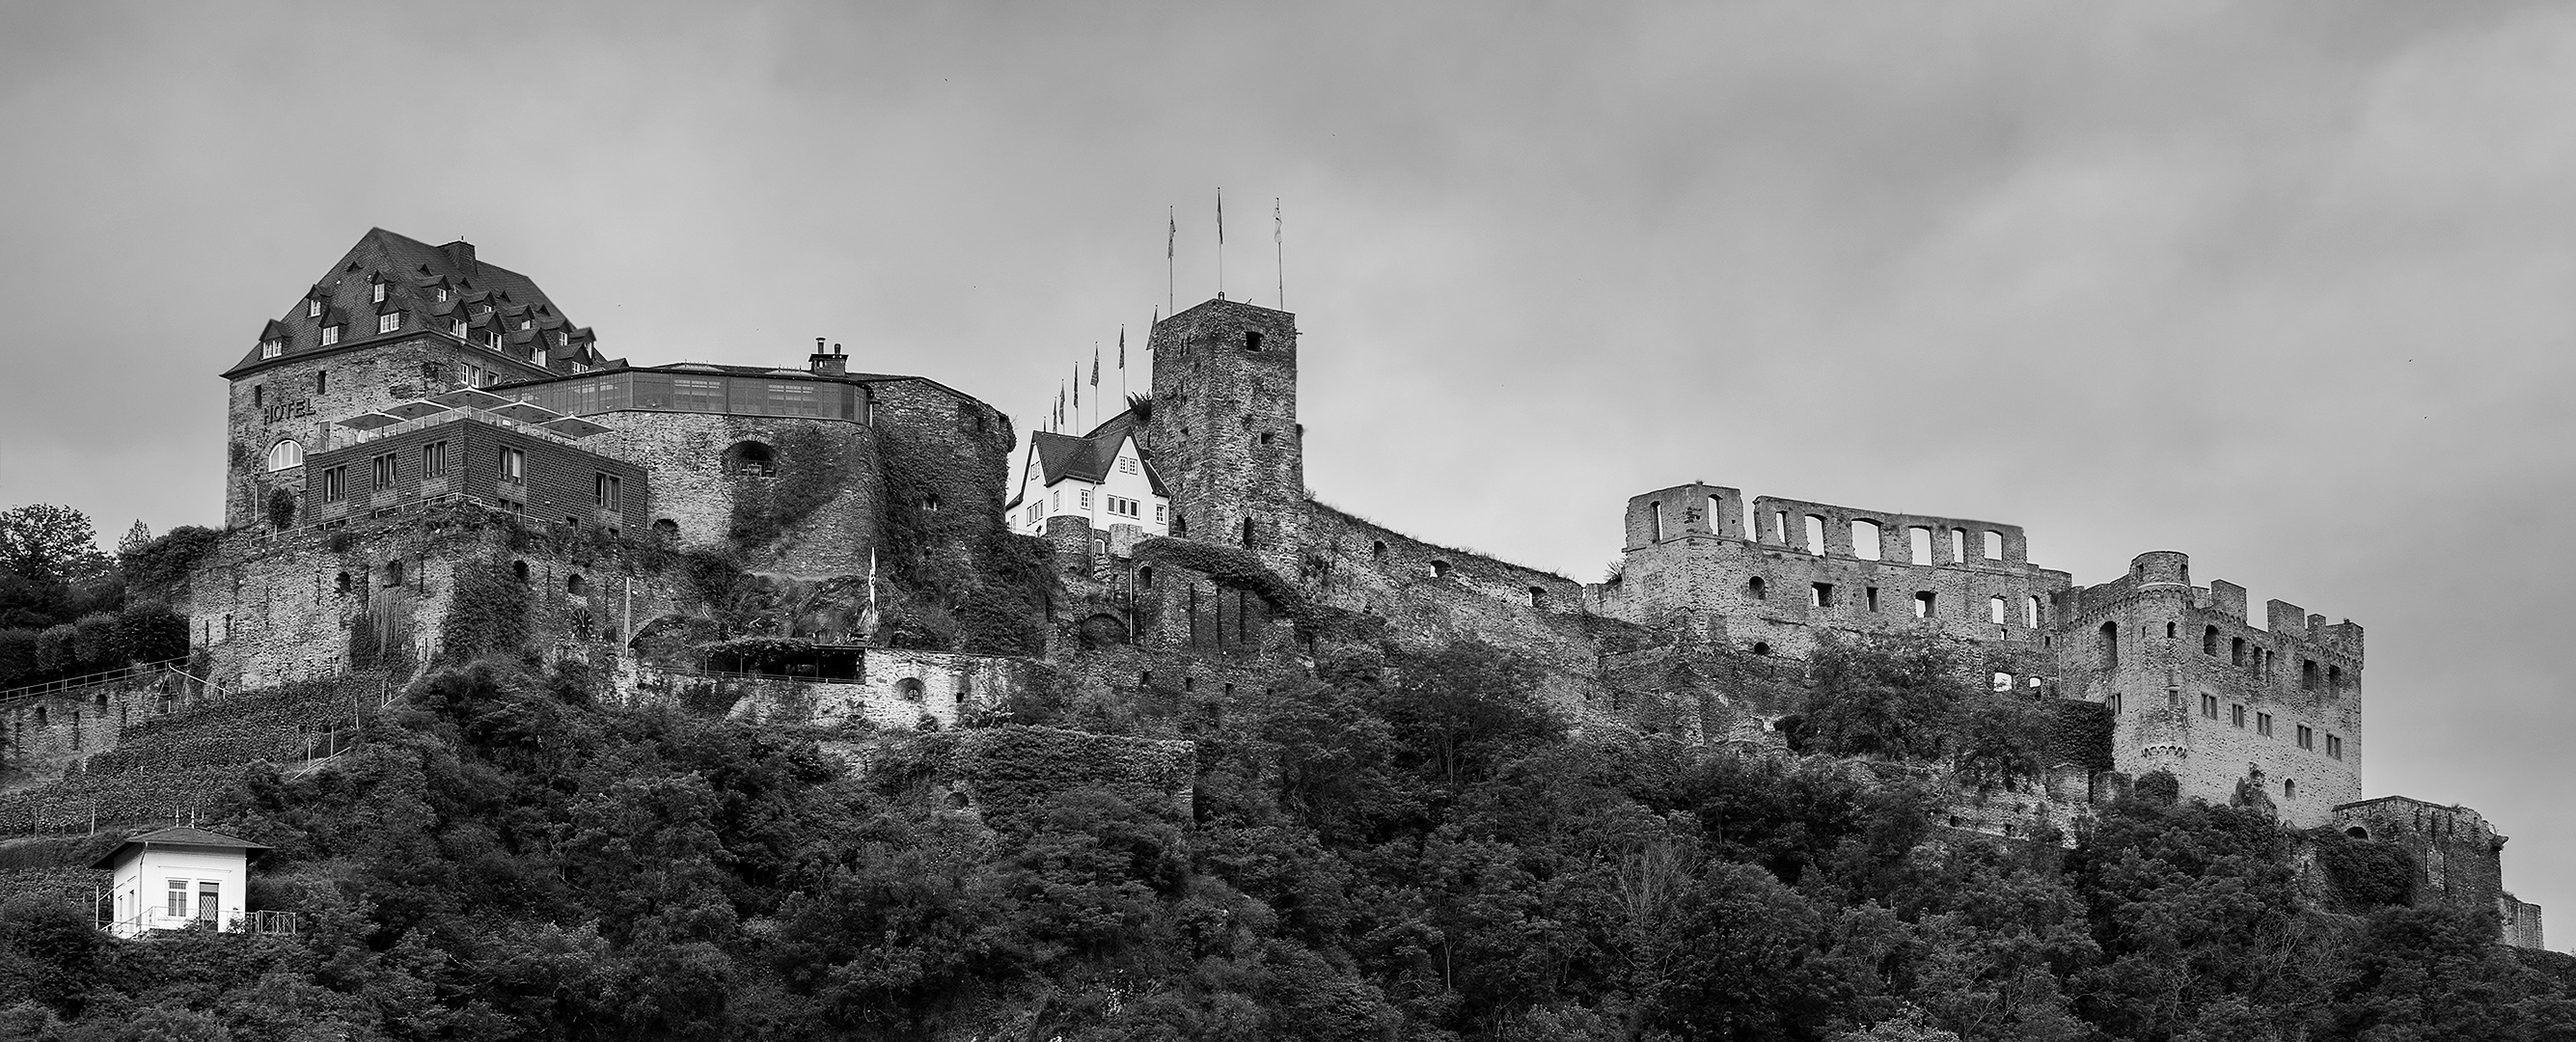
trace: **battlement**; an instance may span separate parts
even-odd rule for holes
[[[2117,611],[2142,595],[2160,590],[2174,592],[2188,591],[2191,609],[2232,622],[2248,633],[2257,633],[2308,645],[2347,659],[2357,668],[2364,655],[2364,627],[2349,620],[2330,624],[2326,615],[2309,613],[2299,605],[2279,599],[2269,599],[2261,626],[2250,617],[2247,588],[2229,581],[2212,579],[2206,587],[2192,585],[2187,554],[2177,551],[2150,551],[2134,557],[2128,573],[2112,581],[2091,586],[2071,586],[2059,595],[2058,614],[2072,627]]]

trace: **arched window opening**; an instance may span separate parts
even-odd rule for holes
[[[1967,534],[1964,529],[1952,529],[1950,533],[1950,563],[1964,563],[1966,559],[1966,542]]]
[[[1713,535],[1722,534],[1722,525],[1721,521],[1723,504],[1720,497],[1712,495],[1707,498],[1705,519],[1709,533]]]
[[[1816,556],[1824,556],[1826,552],[1826,527],[1824,518],[1818,515],[1808,515],[1805,519],[1805,543],[1807,552]]]
[[[512,568],[513,577],[518,581],[524,583],[530,579],[530,570],[526,561],[522,560],[513,561]]]
[[[1431,574],[1436,578],[1446,578],[1450,573],[1451,567],[1448,561],[1436,559],[1430,562]]]
[[[1662,504],[1658,501],[1650,504],[1650,542],[1661,542],[1664,537],[1664,520]]]
[[[1990,622],[1999,625],[2006,623],[2007,619],[2007,607],[2005,599],[2000,594],[1990,598],[1989,605]]]
[[[2361,826],[2352,826],[2344,830],[2344,834],[2348,837],[2357,840],[2367,841],[2370,837],[2367,829]]]
[[[335,582],[335,591],[340,594],[346,594],[350,592],[354,580],[349,572],[344,571],[337,574]]]
[[[2165,627],[2166,631],[2165,635],[2168,640],[2178,639],[2178,624],[2174,622],[2168,621]]]
[[[404,566],[402,561],[396,560],[387,563],[385,567],[385,585],[389,587],[401,587],[404,583]]]
[[[1752,654],[1759,656],[1768,656],[1771,650],[1767,642],[1756,641],[1751,648]]]
[[[2343,676],[2339,666],[2329,665],[2327,669],[2327,690],[2335,692],[2340,692],[2343,686]]]
[[[2014,678],[2012,674],[2005,672],[1993,672],[1990,678],[1990,690],[1995,693],[2010,693],[2014,686]]]
[[[272,446],[267,458],[267,471],[274,472],[294,468],[302,465],[304,461],[304,452],[299,442],[290,438],[280,440]]]
[[[1188,538],[1188,527],[1185,516],[1175,514],[1172,519],[1171,526],[1172,535],[1176,537]]]
[[[1244,547],[1249,548],[1255,546],[1255,521],[1251,518],[1247,517],[1241,520],[1240,544]]]
[[[920,703],[924,698],[924,684],[919,678],[906,678],[897,682],[895,689],[898,696],[909,702]]]
[[[1765,581],[1762,577],[1757,576],[1749,579],[1747,586],[1749,595],[1755,600],[1767,600],[1767,587]]]
[[[1529,603],[1532,608],[1545,608],[1545,592],[1543,588],[1538,586],[1528,586]]]
[[[1154,584],[1154,569],[1150,566],[1143,566],[1138,569],[1136,575],[1136,586],[1141,589],[1152,589]]]
[[[679,527],[676,521],[670,518],[662,518],[652,522],[651,531],[654,538],[664,545],[670,545],[677,542],[679,535]]]
[[[1909,560],[1911,564],[1924,565],[1934,564],[1933,533],[1929,527],[1915,526],[1908,529],[1909,543]]]
[[[2038,628],[2040,624],[2040,600],[2036,595],[2025,597],[2025,626],[2031,628]]]
[[[769,444],[753,440],[746,440],[734,444],[726,450],[723,459],[725,473],[729,475],[769,478],[777,475],[777,454]]]
[[[935,494],[928,494],[923,497],[920,506],[923,513],[937,513],[941,508],[941,499]]]
[[[1915,594],[1914,603],[1914,616],[1919,619],[1931,619],[1937,617],[1937,594],[1932,591],[1922,591]]]
[[[1987,559],[2001,560],[2004,556],[2004,538],[2000,532],[1992,530],[1983,531],[1983,556]]]
[[[585,593],[587,585],[585,578],[577,572],[567,576],[565,587],[566,594],[579,595]]]
[[[1381,563],[1385,561],[1389,551],[1386,543],[1381,540],[1373,542],[1371,552],[1373,560]]]
[[[2205,657],[2216,657],[2219,634],[2218,628],[2214,626],[2205,626],[2203,634],[2201,652]]]
[[[2285,779],[2283,783],[2283,793],[2285,799],[2295,799],[2297,795],[2297,786],[2294,779]]]
[[[1870,520],[1853,520],[1849,526],[1854,556],[1862,560],[1877,561],[1882,559],[1882,527],[1878,522]]]
[[[2099,651],[2104,668],[2117,668],[2119,653],[2117,623],[2105,621],[2099,629]]]

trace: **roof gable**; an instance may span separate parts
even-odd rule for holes
[[[473,302],[496,298],[518,311],[531,308],[556,317],[562,314],[528,276],[478,260],[471,245],[462,240],[437,247],[380,228],[370,229],[261,339],[271,339],[282,325],[286,359],[320,350],[319,329],[335,322],[347,324],[349,315],[372,315],[397,310],[426,317],[443,310],[438,290],[452,286],[472,288],[447,296]],[[255,344],[227,376],[262,363],[260,349]],[[374,334],[372,327],[344,329],[342,343]],[[588,350],[588,330],[580,330],[571,347]],[[317,318],[309,314],[311,301],[322,301],[324,314]],[[373,298],[379,284],[384,288],[385,300],[380,303]],[[424,327],[447,332],[445,323]]]

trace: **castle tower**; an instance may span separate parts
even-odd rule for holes
[[[2169,550],[2139,554],[2124,577],[2099,586],[2073,588],[2060,595],[2054,641],[2070,693],[2114,707],[2114,766],[2129,773],[2170,772],[2184,794],[2222,803],[2237,797],[2240,785],[2263,794],[2290,826],[2310,827],[2325,823],[2337,806],[2360,799],[2362,634],[2357,624],[2330,625],[2287,601],[2268,602],[2265,629],[2251,625],[2244,588],[2219,579],[2195,588],[2186,555]]]
[[[1174,514],[1169,531],[1174,536],[1247,547],[1284,576],[1295,576],[1295,550],[1305,517],[1301,435],[1296,408],[1296,330],[1294,314],[1218,298],[1175,314],[1156,325],[1149,338],[1154,362],[1150,448],[1170,492]]]

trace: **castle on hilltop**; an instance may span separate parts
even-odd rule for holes
[[[801,366],[637,365],[609,357],[530,278],[485,262],[463,241],[434,246],[371,229],[229,368],[224,532],[165,597],[187,614],[206,683],[228,691],[369,675],[399,682],[427,665],[507,644],[587,666],[617,697],[866,730],[967,725],[1038,693],[1161,700],[1207,714],[1314,669],[1341,633],[1365,630],[1399,643],[1478,638],[1531,663],[1541,695],[1578,729],[1647,731],[1735,749],[1787,751],[1804,656],[1831,635],[1935,633],[1966,647],[1994,694],[2101,721],[2108,747],[2062,748],[2029,784],[1959,796],[1952,828],[2020,837],[2065,836],[2139,777],[2169,773],[2185,796],[2269,804],[2285,825],[2400,843],[2419,866],[2415,900],[2494,908],[2511,943],[2540,945],[2540,910],[2503,891],[2497,834],[2473,810],[2362,794],[2362,629],[2274,599],[2256,619],[2243,586],[2193,578],[2181,552],[2141,553],[2125,575],[2091,587],[2031,562],[2023,529],[1996,522],[1763,497],[1704,483],[1644,492],[1625,504],[1622,566],[1597,585],[1434,543],[1319,502],[1307,490],[1297,406],[1299,332],[1294,314],[1219,297],[1161,319],[1150,332],[1151,392],[1083,434],[1032,433],[1023,460],[1009,416],[927,376],[853,372],[841,347],[818,340]],[[41,748],[64,766],[116,743],[102,694],[88,738]],[[962,807],[975,797],[967,777],[949,795]]]

